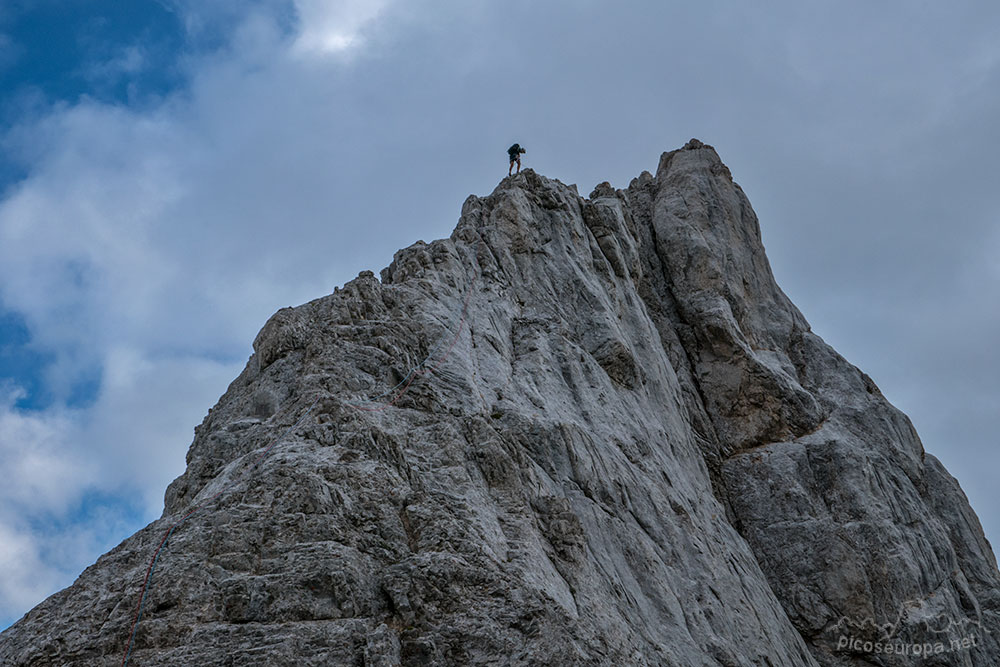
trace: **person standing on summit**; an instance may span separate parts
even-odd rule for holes
[[[515,163],[517,164],[517,173],[519,173],[521,168],[521,162],[520,155],[527,152],[526,150],[520,147],[518,143],[514,143],[508,150],[510,161],[508,176],[510,176]]]

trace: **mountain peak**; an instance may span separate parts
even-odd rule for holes
[[[105,555],[70,587],[38,606],[0,636],[2,664],[117,664],[126,649],[142,665],[238,664],[475,665],[769,665],[787,667],[870,664],[864,641],[959,642],[953,665],[992,666],[1000,655],[1000,579],[994,555],[958,484],[923,447],[908,418],[887,402],[872,381],[818,338],[774,281],[751,204],[713,148],[693,139],[619,190],[603,182],[585,199],[574,188],[529,169],[503,180],[490,195],[468,197],[451,237],[402,248],[380,275],[365,271],[334,293],[274,314],[256,337],[250,362],[197,429],[185,473],[168,487],[164,515]],[[917,657],[894,656],[894,665],[924,665]],[[856,628],[860,650],[837,632]]]

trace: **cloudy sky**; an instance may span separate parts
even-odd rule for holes
[[[619,187],[693,136],[715,146],[755,205],[776,277],[822,337],[875,379],[889,399],[911,416],[926,445],[958,477],[994,542],[1000,535],[996,417],[1000,409],[1000,202],[995,195],[1000,134],[1000,2],[770,2],[766,12],[737,0],[708,3],[563,1],[277,0],[6,0],[0,6],[0,536],[0,628],[6,627],[49,594],[71,583],[86,564],[161,513],[165,485],[181,472],[194,427],[245,364],[256,332],[274,310],[324,295],[364,269],[380,270],[400,246],[449,235],[468,193],[487,194],[506,173],[505,148],[516,140],[527,148],[525,165],[587,191],[602,180]]]

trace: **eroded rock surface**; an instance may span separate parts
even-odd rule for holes
[[[962,491],[872,381],[818,338],[773,280],[753,208],[713,149],[694,140],[620,191],[601,183],[589,197],[530,170],[504,180],[489,197],[468,197],[452,237],[400,250],[380,278],[367,271],[333,294],[278,313],[262,328],[246,368],[196,430],[185,473],[167,489],[163,516],[96,561],[73,585],[42,603],[0,636],[0,662],[5,665],[120,665],[150,556],[171,524],[222,489],[222,494],[178,527],[159,559],[130,660],[130,665],[651,665],[690,667],[918,665],[990,666],[1000,664],[1000,579],[994,555]],[[892,644],[939,643],[949,650],[928,656],[884,652]],[[299,425],[252,469],[263,450],[305,414]]]

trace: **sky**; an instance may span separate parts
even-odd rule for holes
[[[620,187],[694,136],[715,147],[755,206],[774,275],[820,336],[874,379],[888,398],[911,417],[925,445],[959,480],[995,544],[1000,535],[996,418],[1000,404],[1000,200],[995,196],[1000,125],[1000,2],[775,0],[764,10],[745,3],[437,0],[5,0],[0,7],[0,539],[0,629],[73,580],[101,554],[162,513],[165,486],[183,471],[193,430],[246,363],[254,336],[274,310],[322,296],[367,268],[377,273],[400,247],[450,234],[467,194],[488,194],[506,173],[506,147],[517,140],[527,149],[524,165],[588,192],[601,181]]]

